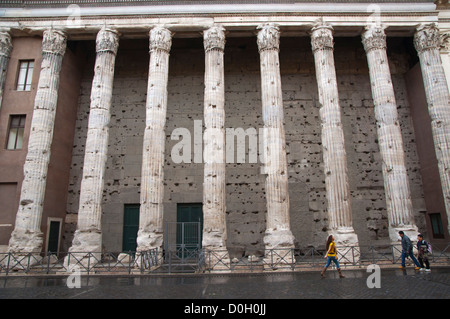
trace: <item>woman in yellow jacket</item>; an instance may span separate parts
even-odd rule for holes
[[[333,261],[336,265],[339,275],[340,278],[345,278],[345,277],[341,272],[340,266],[337,257],[337,253],[336,244],[335,244],[333,235],[329,235],[326,245],[327,248],[327,252],[324,258],[326,258],[327,262],[323,269],[321,273],[321,278],[325,278],[324,274],[327,269],[331,263]]]

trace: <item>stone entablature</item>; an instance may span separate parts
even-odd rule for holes
[[[84,6],[61,1],[61,6],[57,8],[48,7],[42,8],[23,8],[22,5],[3,9],[0,19],[0,29],[7,29],[13,36],[40,35],[44,29],[51,25],[56,29],[64,29],[71,39],[94,39],[99,28],[105,23],[121,32],[121,38],[145,38],[149,28],[160,25],[174,32],[181,32],[175,37],[199,37],[202,32],[215,24],[220,24],[229,32],[229,36],[253,36],[258,25],[265,22],[274,22],[279,26],[283,36],[307,36],[309,31],[319,18],[333,26],[335,36],[355,36],[361,33],[366,25],[375,21],[387,26],[388,36],[412,36],[417,25],[427,23],[438,22],[436,6],[432,1],[399,1],[379,2],[375,4],[359,2],[327,1],[314,2],[306,1],[264,1],[257,4],[220,2],[212,4],[196,5],[158,5],[165,2],[157,2],[157,5],[136,6],[131,5],[109,6],[100,5]],[[20,23],[16,18],[20,16]]]

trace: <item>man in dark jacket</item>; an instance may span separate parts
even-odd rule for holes
[[[413,254],[413,246],[409,237],[405,235],[403,231],[399,231],[399,234],[402,239],[401,241],[402,247],[401,263],[401,267],[399,268],[404,269],[405,267],[405,258],[408,256],[412,259],[416,266],[417,270],[421,268],[419,263]]]

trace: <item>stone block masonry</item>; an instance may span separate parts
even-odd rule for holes
[[[279,54],[286,143],[286,152],[290,206],[289,211],[290,225],[296,248],[323,247],[329,227],[322,147],[318,92],[314,66],[314,59],[309,37],[281,37]],[[375,116],[366,57],[360,39],[335,37],[334,55],[347,162],[353,224],[360,245],[389,243],[388,221]],[[104,250],[122,251],[123,216],[124,204],[140,203],[142,148],[147,91],[148,53],[148,40],[123,40],[117,55],[112,97],[110,129],[102,204],[103,209],[102,224]],[[202,38],[183,39],[174,37],[170,54],[166,121],[165,128],[164,182],[164,221],[176,221],[176,203],[202,203],[204,163],[173,163],[170,154],[171,148],[178,142],[171,139],[171,132],[177,128],[185,128],[194,133],[194,120],[203,120],[205,62]],[[247,163],[226,163],[225,176],[227,247],[231,255],[263,255],[267,217],[265,175],[261,174],[261,163]],[[225,128],[259,128],[263,126],[259,56],[255,37],[242,38],[228,38],[224,51],[225,105]],[[420,230],[424,217],[418,213],[424,206],[417,154],[403,75],[406,71],[407,54],[400,46],[394,46],[389,60],[392,78],[404,143],[405,159],[413,204],[413,215]],[[95,57],[95,51],[90,51],[82,84],[73,153],[70,188],[67,208],[69,215],[77,214],[88,120],[89,102]],[[70,245],[73,235],[70,231],[66,234],[66,247]],[[65,219],[74,222],[77,218]]]

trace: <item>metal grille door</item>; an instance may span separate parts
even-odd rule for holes
[[[201,232],[202,234],[201,226],[199,222],[175,222],[171,223],[166,223],[166,232],[167,236],[165,242],[165,248],[166,254],[169,253],[173,256],[176,255],[180,260],[182,262],[188,261],[190,259],[197,258],[197,254],[201,247]]]
[[[198,258],[198,253],[201,249],[202,237],[202,223],[203,219],[202,212],[202,204],[178,204],[177,209],[177,222],[169,222],[166,224],[165,235],[165,249],[166,255],[176,259],[181,263],[190,262]]]

